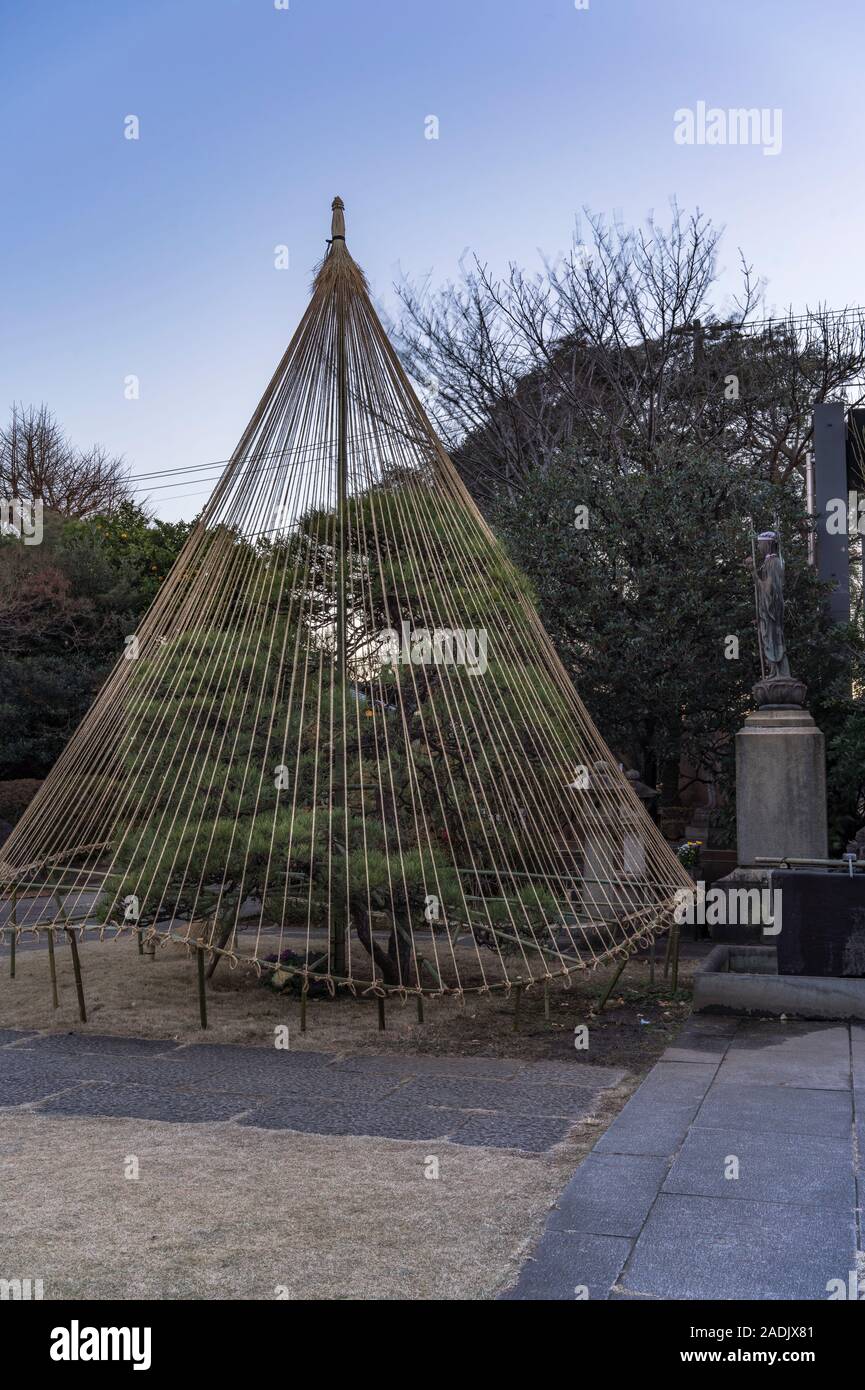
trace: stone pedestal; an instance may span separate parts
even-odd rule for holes
[[[740,867],[753,866],[758,857],[826,858],[828,852],[824,737],[807,710],[798,707],[765,705],[747,716],[744,725],[736,736],[736,782],[738,862]]]

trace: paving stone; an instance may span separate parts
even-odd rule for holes
[[[659,1300],[650,1295],[646,1295],[630,1292],[623,1292],[614,1289],[609,1295],[609,1301],[630,1301],[648,1303]]]
[[[695,1063],[715,1062],[720,1063],[725,1056],[731,1039],[716,1035],[694,1036],[686,1043],[678,1042],[664,1050],[660,1060],[664,1062]]]
[[[29,1076],[50,1076],[68,1084],[90,1080],[147,1082],[153,1064],[150,1060],[136,1056],[85,1054],[71,1054],[18,1047],[0,1051],[0,1076],[23,1078]]]
[[[618,1085],[628,1074],[625,1070],[606,1067],[579,1061],[540,1061],[528,1064],[518,1079],[523,1083],[528,1084],[543,1083],[572,1085],[578,1087],[606,1088]]]
[[[476,1147],[511,1148],[534,1153],[544,1152],[562,1140],[570,1130],[574,1120],[563,1117],[534,1117],[501,1111],[497,1112],[475,1113],[460,1112],[466,1117],[465,1122],[453,1136],[453,1143]]]
[[[55,1097],[40,1106],[42,1112],[66,1115],[128,1117],[177,1123],[224,1121],[251,1108],[254,1103],[246,1096],[175,1091],[135,1085],[114,1085],[95,1083]]]
[[[714,1062],[680,1063],[661,1060],[657,1063],[642,1083],[640,1093],[651,1098],[658,1104],[698,1104],[705,1095],[716,1076],[718,1068]]]
[[[67,1083],[52,1077],[32,1076],[28,1078],[0,1078],[0,1107],[15,1106],[34,1102],[64,1089],[69,1085],[74,1086],[77,1082]]]
[[[0,1074],[22,1077],[29,1075],[49,1074],[63,1084],[91,1081],[148,1084],[152,1063],[137,1057],[87,1055],[73,1056],[29,1053],[25,1061],[15,1049],[13,1053],[15,1059],[14,1066],[7,1069],[6,1060],[7,1054],[0,1055]]]
[[[202,1093],[233,1092],[268,1098],[327,1099],[372,1102],[396,1093],[400,1088],[400,1079],[392,1075],[379,1077],[344,1074],[327,1068],[313,1067],[297,1070],[290,1065],[265,1067],[228,1062],[212,1071],[191,1071],[178,1059],[165,1062],[153,1070],[148,1080],[151,1084],[173,1089],[191,1087]]]
[[[23,1031],[11,1029],[0,1028],[0,1048],[17,1043],[26,1038],[35,1037],[35,1030]]]
[[[853,1215],[817,1207],[796,1207],[768,1202],[719,1200],[709,1197],[661,1194],[655,1203],[619,1283],[626,1289],[665,1298],[743,1300],[793,1299],[826,1300],[828,1280],[846,1278],[855,1258],[856,1236]]]
[[[861,1180],[865,1183],[865,1090],[854,1092],[855,1120],[857,1139],[858,1172]],[[863,1190],[863,1198],[865,1198],[865,1190]]]
[[[378,1056],[344,1057],[335,1064],[340,1071],[378,1075],[395,1073],[408,1078],[428,1076],[451,1076],[457,1079],[471,1078],[508,1079],[525,1074],[527,1064],[517,1059],[474,1057],[429,1056],[402,1054],[385,1054]]]
[[[278,1048],[274,1046],[243,1046],[228,1044],[188,1044],[178,1049],[172,1056],[172,1060],[182,1061],[186,1065],[208,1071],[227,1066],[277,1068],[290,1067],[298,1071],[331,1066],[337,1059],[337,1054],[296,1048]]]
[[[849,1036],[846,1027],[835,1025],[770,1024],[762,1029],[748,1023],[733,1040],[721,1067],[721,1080],[745,1084],[760,1084],[817,1089],[847,1090],[851,1085]]]
[[[730,1200],[750,1200],[833,1207],[843,1212],[851,1211],[856,1205],[852,1139],[782,1133],[756,1134],[730,1129],[692,1129],[663,1185],[664,1192],[709,1196]],[[738,1179],[724,1177],[731,1155],[739,1160]]]
[[[148,1039],[135,1037],[89,1034],[35,1034],[27,1044],[27,1049],[44,1053],[77,1056],[95,1053],[101,1056],[115,1055],[148,1056],[177,1051],[177,1044],[171,1040]]]
[[[852,1119],[852,1094],[832,1090],[731,1083],[725,1081],[723,1067],[718,1080],[709,1091],[698,1113],[695,1124],[697,1128],[728,1128],[748,1133],[783,1133],[808,1135],[823,1135],[844,1138],[850,1136]]]
[[[412,1107],[384,1103],[376,1105],[351,1105],[341,1102],[332,1105],[298,1101],[286,1101],[282,1103],[265,1103],[240,1121],[243,1125],[269,1129],[284,1129],[326,1135],[354,1135],[411,1140],[444,1139],[464,1124],[464,1116],[458,1112],[449,1112],[416,1106]]]
[[[640,1089],[595,1145],[593,1152],[672,1158],[679,1149],[698,1110],[698,1104],[655,1104]]]
[[[666,1159],[647,1156],[604,1154],[593,1152],[582,1163],[560,1196],[548,1222],[547,1230],[564,1230],[627,1237],[637,1237],[666,1176],[668,1164]]]
[[[840,1023],[799,1020],[783,1022],[774,1019],[762,1020],[743,1020],[732,1043],[735,1051],[749,1050],[764,1053],[775,1047],[781,1047],[788,1051],[810,1055],[827,1054],[845,1059],[849,1053],[848,1025]]]
[[[854,1079],[853,1083],[855,1088],[865,1090],[865,1026],[852,1024],[850,1030],[852,1065]]]
[[[577,1286],[586,1286],[590,1299],[605,1300],[617,1280],[632,1247],[632,1242],[625,1239],[549,1231],[534,1250],[534,1258],[524,1264],[516,1287],[501,1295],[503,1300],[575,1300]]]
[[[677,1044],[693,1036],[714,1036],[732,1038],[737,1034],[743,1022],[737,1017],[731,1018],[708,1014],[693,1014],[688,1019],[677,1036]]]
[[[598,1091],[567,1086],[537,1084],[524,1086],[519,1080],[512,1082],[486,1082],[439,1078],[413,1080],[400,1089],[400,1098],[405,1101],[475,1110],[501,1110],[532,1115],[556,1115],[577,1117],[587,1112]]]

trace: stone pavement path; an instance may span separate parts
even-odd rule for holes
[[[539,1154],[560,1141],[572,1125],[590,1112],[599,1093],[621,1081],[623,1072],[577,1062],[530,1062],[513,1059],[381,1055],[353,1057],[307,1051],[211,1044],[179,1046],[168,1041],[76,1034],[39,1034],[0,1029],[0,1109],[21,1104],[51,1115],[129,1117],[178,1123],[226,1121],[273,1130],[285,1129],[324,1135],[352,1135],[411,1140],[446,1139],[461,1145],[512,1148]]]
[[[560,1198],[509,1299],[574,1299],[578,1285],[599,1299],[828,1299],[830,1280],[848,1285],[863,1247],[862,1196],[865,1186],[865,1027],[858,1025],[701,1018],[692,1018],[576,1172]]]

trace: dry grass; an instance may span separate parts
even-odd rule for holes
[[[276,1299],[278,1287],[291,1299],[475,1299],[489,1297],[514,1280],[526,1250],[542,1228],[549,1207],[610,1116],[578,1126],[565,1143],[541,1157],[427,1141],[419,1143],[261,1131],[228,1124],[185,1125],[114,1119],[56,1118],[17,1108],[0,1116],[0,1153],[5,1169],[0,1277],[43,1279],[45,1298]],[[427,1156],[440,1158],[439,1179],[424,1177]],[[139,1180],[124,1176],[129,1156],[139,1159]]]
[[[0,974],[1,1026],[261,1044],[272,1042],[274,1025],[289,1021],[292,1047],[345,1052],[393,1051],[564,1058],[629,1065],[632,1074],[618,1090],[604,1093],[597,1112],[551,1152],[537,1156],[430,1141],[421,1143],[263,1131],[230,1124],[185,1125],[121,1119],[48,1116],[23,1107],[0,1112],[0,1157],[6,1174],[0,1240],[0,1278],[43,1278],[46,1298],[276,1299],[278,1287],[290,1298],[477,1299],[491,1297],[511,1283],[567,1179],[678,1027],[688,1003],[667,1000],[662,987],[647,999],[639,966],[633,966],[633,989],[619,989],[607,1012],[592,1022],[590,1052],[574,1054],[571,1033],[603,986],[603,975],[568,991],[552,992],[550,1020],[545,1019],[540,990],[524,996],[520,1032],[513,1031],[513,1003],[500,996],[426,1002],[426,1023],[418,1024],[414,1005],[388,1004],[386,1033],[378,1033],[374,1002],[310,1000],[307,1034],[298,1033],[299,1003],[261,987],[252,971],[220,969],[209,991],[211,1027],[203,1034],[198,1026],[195,963],[181,947],[167,946],[153,959],[139,957],[134,940],[86,944],[80,950],[90,1022],[79,1024],[69,950],[57,950],[61,1008],[52,1011],[47,954],[43,949],[19,951],[16,980],[8,979],[8,954]],[[424,1177],[424,1160],[433,1153],[441,1160],[439,1180]],[[140,1161],[138,1182],[123,1176],[130,1154]],[[652,1028],[640,1023],[651,1012]]]

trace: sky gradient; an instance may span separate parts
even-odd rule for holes
[[[591,0],[583,11],[570,0],[294,0],[282,11],[270,0],[0,0],[4,80],[0,96],[0,155],[7,206],[0,225],[3,325],[0,341],[0,407],[46,401],[79,445],[97,441],[126,457],[135,475],[227,458],[307,303],[312,268],[324,252],[333,194],[345,199],[349,248],[368,274],[377,304],[393,308],[392,284],[402,273],[437,284],[456,273],[461,253],[474,250],[496,270],[564,250],[582,206],[632,222],[666,214],[671,197],[726,226],[721,265],[731,286],[740,248],[767,282],[767,308],[863,304],[860,70],[865,13],[859,0],[655,0]],[[674,140],[674,112],[702,101],[711,107],[756,107],[782,111],[782,151],[773,157],[757,146],[682,146]],[[139,486],[159,515],[190,517],[201,507],[214,483],[198,478]],[[274,247],[289,247],[290,269],[274,268]],[[123,138],[128,114],[140,120],[140,139]],[[139,377],[140,399],[126,400],[123,382]],[[439,118],[439,139],[424,138],[429,115]]]

